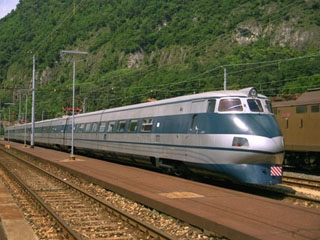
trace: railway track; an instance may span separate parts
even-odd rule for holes
[[[307,178],[303,177],[291,176],[283,176],[282,181],[283,183],[287,185],[310,189],[320,191],[320,180],[316,179]]]
[[[2,152],[0,159],[0,165],[2,169],[6,174],[6,184],[11,184],[11,188],[17,193],[22,203],[21,207],[28,210],[28,216],[34,224],[36,228],[43,228],[39,235],[50,235],[50,239],[115,239],[119,240],[130,239],[176,239],[176,237],[168,234],[138,219],[121,210],[117,209],[104,201],[72,184],[65,181],[66,180],[47,172],[33,164],[6,152]]]
[[[273,192],[282,194],[288,198],[294,201],[296,200],[301,201],[302,205],[309,206],[313,205],[319,208],[320,200],[320,179],[315,178],[306,176],[302,176],[294,174],[288,173],[284,174],[282,180],[282,184],[267,187],[268,190]]]

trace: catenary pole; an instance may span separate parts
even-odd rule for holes
[[[227,74],[226,67],[224,67],[224,89],[226,92],[227,88]]]
[[[75,102],[75,86],[76,68],[76,62],[77,61],[73,60],[73,81],[72,102],[72,123],[71,140],[71,153],[70,158],[71,160],[75,160],[74,151],[74,132],[75,118],[74,114]],[[87,52],[81,51],[67,50],[62,50],[61,53],[70,54],[80,54],[85,55],[89,53]]]
[[[35,55],[33,55],[33,70],[32,87],[32,114],[31,119],[32,123],[31,132],[31,142],[30,147],[33,148],[34,148],[34,141],[35,123],[35,66],[36,62]]]
[[[26,148],[27,143],[26,145],[27,130],[27,110],[28,100],[28,96],[26,93],[26,97],[25,112],[25,121],[24,136],[24,145]]]
[[[22,120],[21,119],[21,89],[18,90],[19,100],[19,106],[18,121]]]
[[[0,100],[0,135],[1,137],[2,129],[2,112],[1,99]]]
[[[72,106],[72,143],[71,154],[71,158],[74,159],[74,129],[75,121],[74,116],[75,100],[75,79],[76,63],[74,59],[73,64],[73,89]]]

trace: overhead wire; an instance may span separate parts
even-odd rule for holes
[[[66,14],[67,16],[61,20],[60,24],[59,24],[48,34],[46,34],[46,37],[38,44],[36,46],[33,50],[32,52],[36,52],[36,49],[39,49],[41,45],[47,41],[47,40],[51,38],[51,43],[53,40],[53,33],[57,31],[63,26],[66,21],[74,16],[74,12],[72,11],[71,10],[71,14]],[[86,0],[81,0],[77,5],[73,5],[71,6],[75,9],[73,10],[78,10],[78,9]]]

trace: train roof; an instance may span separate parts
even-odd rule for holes
[[[154,106],[167,104],[171,103],[180,102],[213,98],[230,97],[248,97],[252,89],[256,89],[252,87],[239,90],[216,91],[207,92],[203,93],[188,95],[177,97],[149,102],[136,104],[102,110],[86,113],[75,115],[75,117],[79,117],[95,115],[105,113],[117,111],[121,111],[139,108],[149,107]],[[263,95],[259,94],[258,93],[258,97],[267,99],[267,97]],[[57,118],[56,119],[44,120],[43,122],[47,121],[58,120],[62,118]],[[71,116],[66,116],[69,117]]]
[[[151,102],[135,104],[136,105],[131,105],[115,108],[104,110],[103,111],[105,112],[129,110],[132,109],[148,107],[167,104],[172,103],[177,103],[181,102],[198,100],[214,98],[231,97],[248,97],[253,89],[257,91],[255,88],[249,87],[251,88],[247,88],[239,90],[214,91],[196,94],[188,95],[177,97],[167,99],[159,100]],[[267,97],[263,95],[259,94],[258,93],[258,97],[267,99]]]
[[[310,89],[306,92],[301,95],[297,100],[284,101],[278,102],[273,102],[273,107],[286,107],[291,106],[302,105],[319,104],[320,102],[320,88],[315,88],[317,89]]]
[[[245,89],[237,90],[215,91],[208,92],[183,96],[150,102],[142,103],[114,108],[102,110],[86,113],[75,115],[76,118],[79,117],[89,116],[94,115],[111,112],[118,111],[130,110],[132,109],[148,107],[167,104],[171,103],[175,103],[189,101],[207,99],[213,98],[232,97],[249,97],[253,89],[257,92],[256,88],[250,87]],[[40,121],[37,121],[37,123],[42,123],[61,120],[67,118],[71,119],[71,116],[63,116],[65,117],[44,120]],[[257,96],[259,98],[267,99],[267,97],[258,93]],[[31,123],[26,124],[31,126]]]

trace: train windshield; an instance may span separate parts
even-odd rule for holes
[[[248,99],[247,101],[249,108],[251,112],[263,112],[263,108],[260,100],[256,99]]]
[[[240,99],[235,98],[231,98],[229,99],[224,99],[220,100],[219,106],[218,110],[221,112],[233,111],[237,111],[239,112],[243,111],[243,107]]]
[[[266,103],[266,107],[269,113],[273,113],[271,101],[268,101],[267,99]]]

